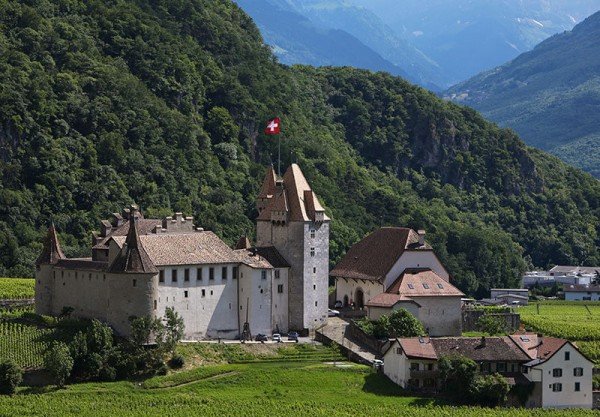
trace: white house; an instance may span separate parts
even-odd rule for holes
[[[462,330],[461,309],[461,297],[465,295],[450,283],[450,276],[430,246],[424,241],[425,231],[414,232],[411,228],[383,227],[370,234],[354,245],[330,273],[336,284],[336,299],[342,302],[344,307],[353,306],[357,309],[367,308],[368,315],[372,320],[403,307],[420,320],[431,336],[445,336],[460,335]]]
[[[401,338],[395,340],[384,354],[384,374],[394,382],[404,388],[428,392],[438,392],[442,387],[438,367],[438,361],[441,357],[460,355],[471,359],[477,363],[482,374],[498,373],[506,377],[511,385],[518,384],[531,385],[531,393],[526,401],[525,406],[529,408],[539,407],[550,408],[592,408],[592,382],[593,362],[588,359],[568,340],[539,336],[535,334],[523,333],[509,336],[476,338],[459,337],[437,338]]]
[[[581,285],[565,284],[563,288],[563,291],[565,295],[565,300],[572,301],[600,301],[600,284]]]

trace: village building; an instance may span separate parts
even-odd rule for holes
[[[458,336],[462,333],[461,298],[465,295],[450,283],[450,275],[438,258],[430,245],[425,242],[425,231],[416,232],[410,228],[383,227],[370,234],[353,246],[331,272],[330,276],[335,279],[336,291],[336,298],[345,308],[352,307],[359,310],[366,307],[366,313],[370,319],[375,320],[384,314],[389,314],[393,311],[402,308],[407,310],[422,322],[428,334],[432,336]]]
[[[539,407],[550,408],[592,408],[592,382],[593,362],[588,359],[569,341],[550,337],[544,337],[529,333],[508,336],[475,338],[462,337],[442,338],[402,338],[394,340],[384,354],[384,374],[403,388],[435,393],[443,388],[438,366],[439,358],[459,355],[470,359],[477,363],[482,374],[498,373],[507,378],[510,385],[529,385],[531,392],[524,405],[529,408]]]
[[[184,217],[182,213],[162,219],[146,219],[136,206],[101,222],[100,232],[92,234],[92,258],[70,259],[64,255],[54,225],[49,229],[42,252],[36,263],[36,310],[38,314],[59,315],[65,307],[71,307],[75,316],[103,320],[124,336],[129,333],[129,317],[134,316],[162,317],[166,307],[173,307],[184,319],[186,339],[193,340],[217,338],[233,339],[240,336],[248,322],[251,334],[311,330],[323,324],[327,316],[329,218],[297,165],[292,165],[282,178],[277,177],[272,167],[268,169],[257,204],[260,213],[257,222],[257,245],[253,247],[247,237],[241,237],[235,248],[231,248],[214,233],[195,226],[193,217]]]
[[[563,289],[565,300],[570,301],[600,301],[600,284],[565,284]]]

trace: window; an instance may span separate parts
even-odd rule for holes
[[[137,283],[137,280],[135,279],[132,280],[133,287],[136,287]]]
[[[411,363],[411,365],[410,370],[413,371],[418,371],[419,369],[419,363]]]
[[[499,372],[506,372],[506,363],[502,362],[500,362],[496,364],[496,371]]]
[[[581,391],[580,384],[580,382],[575,382],[575,384],[574,391],[577,392]]]
[[[399,346],[397,349],[396,347],[396,354],[400,355],[402,354],[402,350]]]
[[[315,256],[315,248],[313,247],[311,248],[310,249],[310,256],[313,257]]]
[[[184,291],[184,298],[188,298],[188,291]]]
[[[190,272],[189,268],[185,268],[184,271],[184,280],[185,282],[189,282],[190,278]]]
[[[554,368],[552,372],[553,377],[562,377],[562,369],[560,368]]]
[[[318,305],[318,303],[316,300],[315,302],[315,307],[319,306]]]
[[[429,289],[429,285],[426,283],[424,283],[422,284],[424,289]]]
[[[160,283],[164,283],[164,270],[160,270],[159,273],[159,281]]]
[[[443,289],[444,288],[442,284],[440,283],[437,284],[438,288]]]
[[[206,291],[207,290],[203,289],[201,291],[201,296],[204,297],[206,296]]]
[[[570,359],[570,352],[568,351],[564,353],[564,359],[565,361],[569,361]]]
[[[280,277],[280,270],[276,269],[274,272],[274,277],[275,279],[279,279]]]
[[[173,269],[172,272],[172,282],[177,282],[178,274],[178,273],[177,269]]]
[[[283,284],[279,284],[277,288],[277,292],[280,294],[284,293],[283,292],[283,286],[284,288]]]
[[[316,290],[316,285],[313,285],[313,290]]]
[[[153,305],[154,310],[157,310],[157,300],[154,300]]]
[[[234,280],[238,278],[238,267],[236,266],[235,265],[232,269],[232,279],[234,279]]]
[[[427,363],[427,369],[428,371],[432,371],[433,369],[433,365],[434,367],[433,363],[429,363],[428,365]]]
[[[211,267],[209,269],[209,280],[214,280],[214,269],[215,268]]]
[[[313,267],[313,274],[316,274],[316,267]]]
[[[310,232],[310,236],[311,238],[315,238],[315,233],[317,232],[313,229],[311,229]]]
[[[263,270],[261,272],[261,279],[265,280],[267,277],[267,271]]]
[[[414,289],[414,285],[409,283],[408,285],[409,289]]]
[[[579,377],[583,376],[583,368],[579,367],[575,368],[573,373],[575,377]]]
[[[560,383],[556,383],[552,384],[552,391],[555,392],[561,392],[562,390],[562,384]]]
[[[197,280],[200,281],[203,279],[203,272],[202,274],[203,269],[201,268],[197,268]]]
[[[210,293],[211,297],[213,294],[213,290],[211,290]]]
[[[228,268],[226,267],[222,267],[222,279],[225,280],[228,278]]]

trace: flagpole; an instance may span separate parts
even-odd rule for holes
[[[281,134],[276,136],[278,136],[278,176],[281,177]]]

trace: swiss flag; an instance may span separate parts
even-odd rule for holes
[[[269,121],[265,130],[265,134],[268,135],[276,135],[280,134],[281,128],[280,118],[277,117],[270,120]]]

